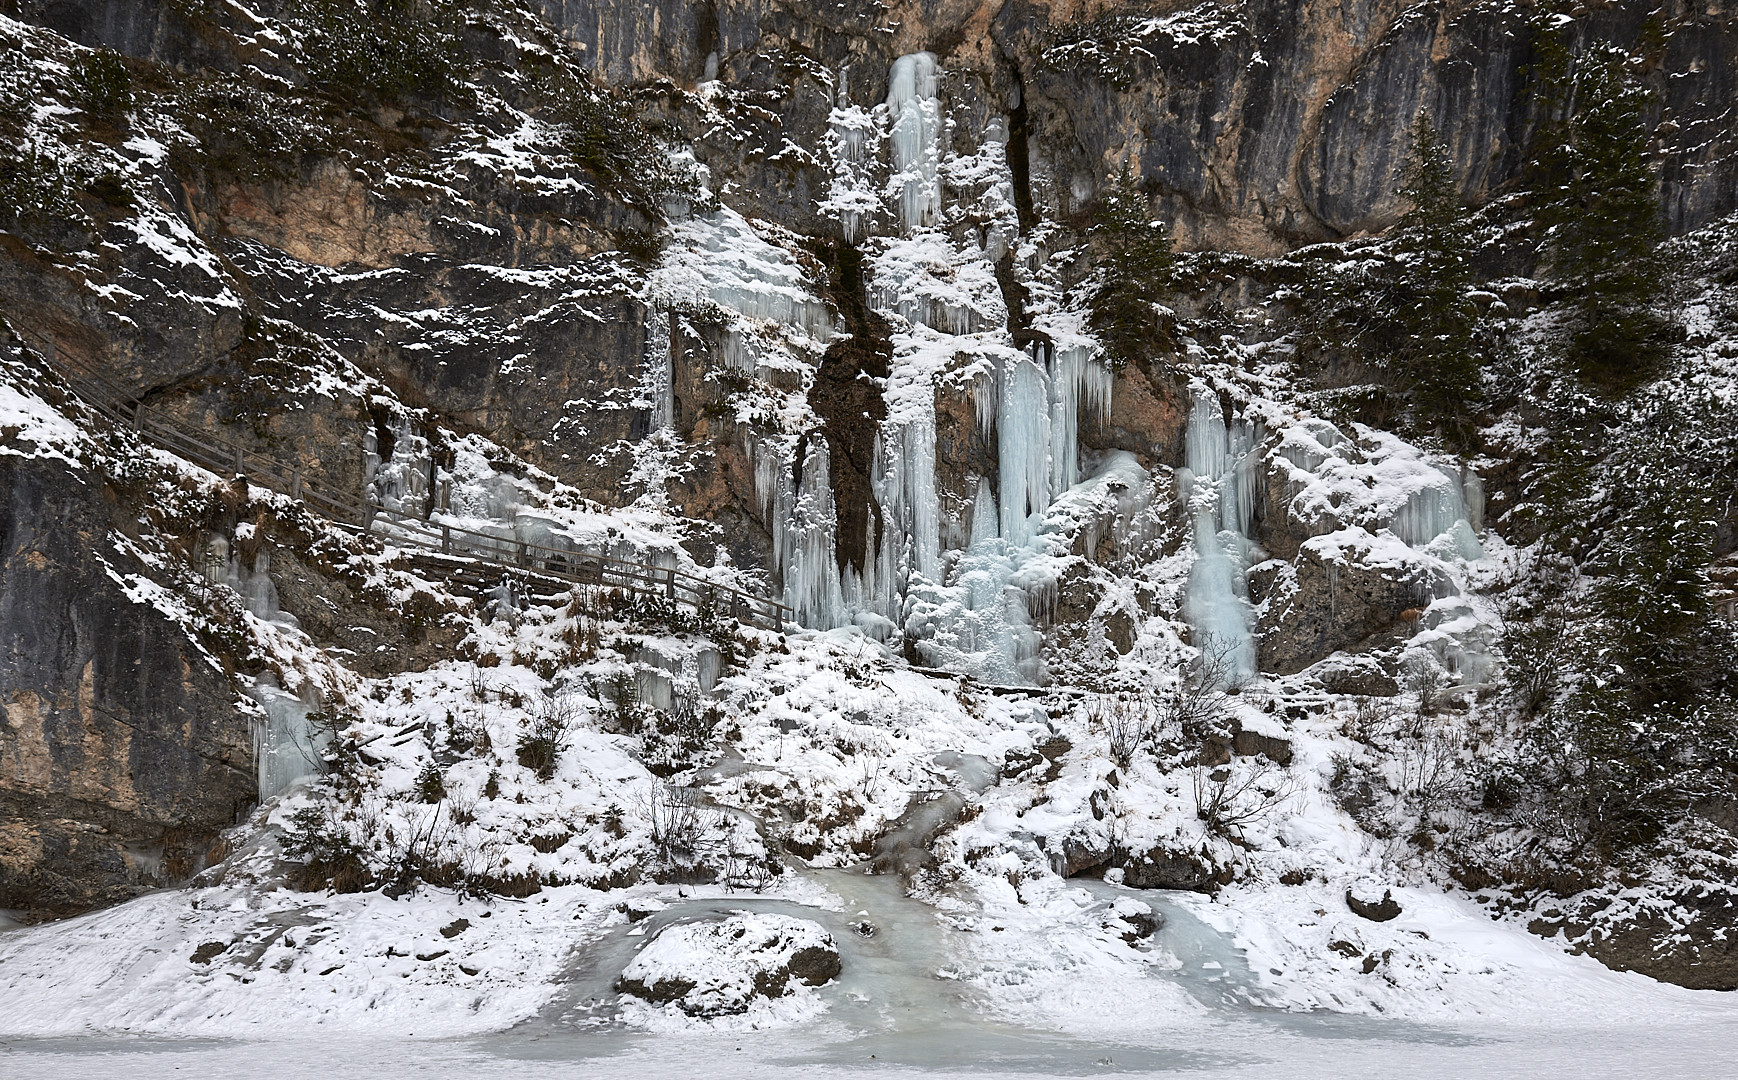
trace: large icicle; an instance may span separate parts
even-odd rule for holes
[[[1245,575],[1250,548],[1248,530],[1253,511],[1256,473],[1255,432],[1246,421],[1227,428],[1219,398],[1212,390],[1198,384],[1191,387],[1191,411],[1185,437],[1185,467],[1177,477],[1195,512],[1194,535],[1196,558],[1190,572],[1185,602],[1185,617],[1194,630],[1196,645],[1204,650],[1227,650],[1228,680],[1238,683],[1253,676],[1256,668]]]
[[[825,439],[815,432],[806,441],[806,448],[801,448],[800,470],[793,470],[799,450],[786,450],[794,439],[762,439],[751,448],[756,488],[773,540],[773,560],[783,584],[784,603],[790,605],[800,626],[827,629],[849,621],[837,564],[836,547],[836,512],[829,480],[829,454]]]
[[[928,381],[923,379],[920,391],[902,411],[914,414],[884,424],[877,440],[871,485],[882,514],[880,549],[869,551],[869,575],[863,583],[859,606],[898,622],[905,593],[914,577],[937,582],[941,577],[940,540],[940,509],[935,477],[936,426],[933,393]]]
[[[305,686],[303,696],[288,693],[278,685],[275,677],[269,672],[260,676],[248,693],[262,708],[266,717],[255,725],[254,737],[259,798],[264,801],[279,795],[297,782],[319,772],[323,738],[309,720],[319,704],[310,683]]]
[[[935,56],[927,51],[899,57],[890,69],[888,99],[893,173],[888,189],[897,198],[902,228],[906,234],[937,223],[941,207],[939,174],[942,115],[937,96],[937,69]]]
[[[1026,545],[1032,540],[1036,520],[1050,503],[1051,418],[1049,380],[1044,370],[1029,358],[1013,362],[1003,375],[997,419],[999,443],[1001,536],[1014,545]]]

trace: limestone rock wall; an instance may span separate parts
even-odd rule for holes
[[[230,680],[141,589],[131,595],[120,579],[145,568],[110,539],[119,507],[89,478],[59,463],[0,455],[0,701],[0,906],[62,915],[113,902],[189,875],[217,853],[218,834],[251,805],[257,794],[250,714],[238,707]]]

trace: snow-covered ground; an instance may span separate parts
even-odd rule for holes
[[[1572,1016],[1551,1027],[1513,1026],[1500,1021],[1445,1025],[1252,1014],[1218,1017],[1153,1038],[1133,1035],[1113,1040],[1094,1040],[989,1026],[935,1026],[895,1037],[785,1031],[695,1035],[647,1034],[582,1035],[530,1030],[472,1039],[428,1040],[293,1037],[234,1041],[88,1037],[8,1040],[0,1045],[0,1070],[20,1080],[56,1080],[114,1074],[142,1080],[199,1075],[304,1080],[392,1077],[735,1078],[852,1076],[863,1077],[1049,1077],[1134,1074],[1225,1079],[1283,1076],[1306,1080],[1456,1080],[1485,1076],[1686,1080],[1731,1076],[1732,1018],[1709,1011],[1619,1025],[1578,1023]]]

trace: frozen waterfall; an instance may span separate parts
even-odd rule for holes
[[[893,173],[887,190],[897,199],[902,228],[906,234],[936,223],[941,207],[939,172],[941,151],[940,140],[943,122],[938,93],[936,57],[926,51],[899,57],[889,72],[889,91],[886,104],[889,114]]]
[[[829,452],[825,438],[817,433],[802,441],[791,438],[762,440],[750,448],[755,470],[755,484],[764,520],[768,522],[773,542],[773,560],[783,583],[784,602],[793,608],[796,620],[801,626],[824,629],[841,625],[849,620],[836,558],[836,514],[829,476]]]
[[[1017,544],[1030,544],[1043,514],[1053,501],[1079,482],[1079,416],[1083,403],[1099,424],[1108,421],[1112,372],[1091,358],[1090,345],[1074,345],[1054,349],[1038,344],[1029,357],[1005,362],[995,385],[980,390],[993,395],[994,409],[980,401],[977,411],[980,425],[993,418],[999,449],[1000,492],[1000,535]]]
[[[248,694],[262,709],[265,718],[255,723],[254,740],[259,798],[264,801],[277,796],[302,779],[318,774],[325,736],[310,721],[319,704],[311,682],[304,684],[303,695],[291,694],[280,687],[274,675],[268,672],[259,676]]]
[[[1039,345],[1031,353],[1006,355],[993,378],[980,380],[975,392],[979,424],[993,425],[999,446],[997,486],[981,479],[976,487],[969,545],[952,557],[945,583],[919,577],[912,584],[904,625],[929,663],[999,683],[1041,682],[1041,636],[1033,619],[1053,605],[1056,587],[1053,542],[1042,526],[1053,503],[1080,482],[1079,419],[1082,406],[1099,421],[1106,419],[1110,402],[1110,373],[1090,358],[1090,345],[1074,344],[1058,350]],[[933,471],[933,440],[927,466]]]
[[[1189,574],[1184,613],[1194,632],[1196,645],[1203,650],[1227,650],[1228,678],[1233,684],[1251,678],[1257,669],[1245,577],[1251,550],[1248,530],[1253,515],[1259,435],[1254,425],[1240,419],[1227,426],[1219,395],[1201,384],[1191,385],[1191,410],[1185,437],[1185,467],[1177,473],[1178,486],[1194,513],[1195,561]]]

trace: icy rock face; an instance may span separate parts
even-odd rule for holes
[[[622,992],[659,1005],[670,1005],[693,1017],[707,1019],[746,1013],[759,1000],[783,998],[829,982],[842,970],[837,946],[824,928],[813,922],[775,913],[738,913],[718,920],[671,924],[660,931],[624,969],[618,984]]]
[[[1378,636],[1397,632],[1407,652],[1429,657],[1455,685],[1479,685],[1491,674],[1494,630],[1461,596],[1466,566],[1485,557],[1477,529],[1483,515],[1482,483],[1471,469],[1443,462],[1390,434],[1354,424],[1349,435],[1322,419],[1307,418],[1282,425],[1271,442],[1262,471],[1252,486],[1253,531],[1262,546],[1291,565],[1271,561],[1263,566],[1259,625],[1261,670],[1283,673],[1297,672],[1335,651],[1378,644]],[[1325,681],[1337,680],[1337,669],[1322,674]]]

